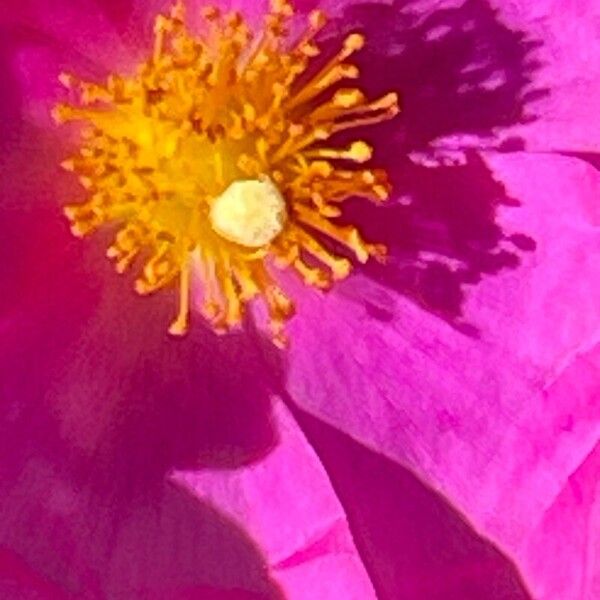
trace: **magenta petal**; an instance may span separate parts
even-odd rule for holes
[[[516,128],[510,133],[521,137],[525,140],[527,148],[533,150],[567,150],[588,152],[600,150],[600,72],[591,66],[600,64],[600,46],[598,42],[598,24],[600,20],[600,5],[594,0],[585,0],[567,3],[554,0],[530,2],[526,0],[494,0],[493,4],[498,7],[500,16],[508,26],[525,31],[532,39],[540,42],[535,58],[541,66],[535,73],[534,83],[538,90],[545,90],[544,94],[534,101],[531,112],[535,118],[530,124]]]
[[[362,83],[382,93],[393,87],[402,97],[403,111],[399,119],[406,131],[398,138],[405,152],[451,159],[451,152],[464,147],[494,147],[502,143],[507,148],[516,149],[597,152],[599,148],[600,126],[597,115],[600,110],[600,90],[598,70],[592,67],[600,62],[597,27],[600,9],[594,0],[566,3],[554,0],[535,2],[504,0],[464,0],[365,2],[358,0],[299,0],[306,9],[317,5],[336,17],[339,28],[359,28],[367,33],[368,44],[358,59],[362,72]]]
[[[2,32],[5,60],[11,83],[21,100],[22,117],[45,127],[54,126],[50,116],[51,108],[66,95],[57,77],[64,72],[74,72],[83,77],[94,78],[104,75],[107,69],[119,71],[132,66],[133,52],[127,49],[106,17],[94,2],[61,2],[54,4],[52,11],[48,11],[47,4],[31,0],[14,12],[8,22],[4,21]]]
[[[116,276],[105,259],[102,244],[72,240],[57,210],[46,209],[56,191],[51,184],[52,174],[43,161],[24,163],[16,155],[10,167],[21,175],[5,182],[1,244],[11,262],[3,280],[9,286],[2,299],[0,438],[0,545],[21,557],[39,577],[80,598],[109,597],[160,599],[266,600],[280,598],[279,586],[304,591],[306,579],[324,587],[322,598],[346,589],[359,600],[373,596],[370,584],[354,548],[341,509],[314,454],[284,414],[281,420],[281,444],[263,461],[243,469],[269,452],[275,442],[270,416],[270,390],[281,388],[276,369],[265,371],[251,332],[223,337],[207,331],[200,322],[184,340],[172,340],[164,330],[172,311],[171,297],[135,298],[130,282]],[[235,477],[255,495],[246,521],[236,517],[231,496],[214,494],[209,505],[197,492],[163,483],[171,469],[187,471],[201,467],[230,469],[235,491]],[[225,481],[230,476],[211,472],[207,480]],[[48,150],[39,139],[33,144],[43,156]],[[305,503],[305,487],[314,493]],[[279,503],[272,502],[279,486]]]
[[[343,510],[338,501],[325,472],[313,451],[282,404],[277,404],[275,412],[281,442],[264,460],[244,470],[227,472],[212,471],[180,471],[173,478],[200,498],[207,499],[233,519],[243,524],[264,551],[272,574],[290,600],[336,600],[340,598],[351,600],[367,600],[375,595],[353,542]]]
[[[15,553],[0,547],[0,596],[5,600],[70,600],[71,596],[43,578],[40,574],[36,572]]]
[[[73,53],[78,53],[91,59],[98,63],[113,67],[115,58],[126,52],[122,42],[98,3],[91,0],[79,0],[75,2],[60,0],[53,2],[51,11],[43,0],[25,0],[15,3],[13,10],[9,10],[0,18],[0,22],[9,22],[25,30],[35,31],[40,34],[40,40],[45,37],[63,45]]]
[[[293,332],[287,389],[304,408],[381,452],[412,467],[456,503],[477,526],[509,552],[525,568],[525,547],[542,515],[574,469],[597,443],[600,430],[600,407],[595,400],[600,392],[594,353],[600,327],[600,305],[597,301],[600,278],[600,246],[599,217],[600,177],[595,170],[579,160],[539,155],[488,155],[487,162],[521,207],[503,207],[498,219],[510,234],[517,232],[535,239],[537,250],[523,256],[518,268],[485,278],[468,291],[464,315],[477,334],[462,333],[409,302],[393,295],[380,284],[358,276],[324,299],[315,294],[294,290],[302,299]],[[528,582],[542,586],[536,571],[524,572]],[[386,309],[380,312],[364,306],[364,302]]]
[[[598,392],[598,199],[600,188],[596,174],[581,163],[546,156],[488,156],[489,164],[524,206],[501,211],[502,226],[534,239],[538,247],[516,269],[485,280],[471,290],[464,310],[478,336],[466,336],[360,275],[322,301],[299,287],[300,316],[294,325],[289,377],[291,390],[304,407],[392,458],[409,464],[457,503],[480,529],[503,545],[517,559],[531,585],[543,597],[593,598],[597,579],[591,543],[583,532],[594,529],[598,510],[592,480],[599,413],[591,401]],[[191,449],[171,439],[188,424],[187,413],[169,412],[171,397],[195,399],[200,377],[191,384],[184,365],[195,366],[193,349],[164,354],[159,342],[153,348],[157,362],[175,374],[175,394],[151,376],[132,381],[128,375],[144,371],[134,339],[143,337],[145,320],[129,319],[134,302],[117,286],[104,296],[104,309],[95,315],[100,291],[65,287],[59,300],[51,295],[60,285],[52,281],[46,290],[39,285],[38,305],[49,313],[35,316],[36,331],[18,304],[8,306],[11,320],[3,355],[8,382],[14,384],[21,356],[7,360],[11,349],[36,341],[45,352],[29,355],[47,359],[26,410],[51,410],[52,417],[35,431],[33,446],[39,453],[51,447],[54,463],[27,462],[27,484],[17,481],[3,498],[3,516],[19,520],[10,502],[25,496],[31,504],[23,513],[51,538],[54,529],[66,530],[54,563],[54,547],[27,546],[27,523],[22,520],[12,540],[69,589],[108,586],[109,593],[138,593],[139,572],[146,569],[153,575],[148,595],[212,594],[212,587],[238,584],[234,574],[237,554],[254,555],[248,547],[229,556],[230,579],[207,584],[188,575],[202,568],[215,569],[215,559],[201,554],[197,532],[214,533],[215,514],[197,521],[197,480],[206,486],[206,496],[227,508],[228,515],[247,521],[255,538],[265,546],[269,566],[283,587],[299,595],[316,589],[327,571],[334,598],[359,590],[358,599],[373,594],[352,544],[342,510],[300,436],[289,451],[288,434],[293,428],[282,415],[283,444],[266,460],[241,473],[180,475],[195,494],[184,498],[165,491],[141,505],[110,497],[93,497],[92,508],[78,506],[69,481],[47,476],[57,464],[64,468],[71,453],[114,468],[126,454],[132,472],[117,473],[139,492],[139,480],[160,478]],[[75,52],[56,58],[54,42],[29,42],[15,52],[13,65],[22,78],[22,91],[34,115],[43,115],[57,91],[51,79],[79,53],[109,47],[113,36],[95,16],[79,16],[71,4],[40,28],[52,41],[63,37]],[[536,134],[535,123],[522,132],[532,147],[556,147],[559,137],[571,148],[590,150],[585,108],[574,115],[572,97],[552,87],[549,104],[539,104],[549,126]],[[108,504],[119,516],[117,549],[109,559],[105,548],[78,546],[94,527],[94,516]],[[530,14],[511,3],[504,14],[518,26],[530,27]],[[282,488],[290,463],[297,464],[301,490]],[[42,3],[25,3],[21,23],[37,22]],[[10,389],[7,415],[23,410],[19,386]],[[317,478],[321,482],[308,508],[297,502]],[[272,492],[272,497],[243,506],[257,489]],[[564,539],[558,524],[572,514],[575,526]],[[157,504],[169,523],[167,535],[151,510]],[[132,395],[139,421],[118,403]],[[125,418],[124,435],[113,438],[115,417]],[[574,86],[597,106],[591,84]],[[213,366],[215,384],[220,386],[229,370]],[[166,431],[168,461],[154,463],[156,447],[163,458]],[[563,132],[562,121],[577,121],[570,137]],[[228,448],[225,463],[240,465],[240,459]],[[168,577],[175,577],[175,590],[160,587]],[[178,543],[189,544],[195,552],[173,551]],[[155,553],[149,556],[145,547],[149,530]],[[120,349],[116,378],[111,350]],[[234,382],[229,396],[244,395],[242,390]],[[199,348],[213,350],[221,345],[204,341]],[[574,549],[571,553],[547,552],[550,547]],[[156,303],[148,314],[166,316]],[[64,565],[75,565],[75,583]],[[359,301],[367,297],[372,307],[368,312]],[[264,452],[264,436],[260,433],[257,447]],[[51,506],[46,505],[48,488],[53,489]],[[88,311],[71,313],[89,301]],[[211,397],[211,383],[199,395]],[[557,55],[572,56],[562,45]],[[260,569],[260,557],[248,561]]]
[[[76,598],[109,598],[260,600],[280,598],[278,587],[268,576],[261,551],[243,529],[216,508],[163,480],[170,468],[201,465],[237,468],[265,453],[273,443],[265,376],[251,386],[246,383],[261,372],[244,337],[222,340],[204,331],[189,344],[175,343],[165,335],[163,320],[147,306],[148,313],[127,308],[133,294],[111,273],[105,296],[70,263],[75,257],[64,251],[61,264],[45,260],[46,278],[39,282],[36,307],[8,304],[1,348],[2,397],[0,404],[0,546],[21,557],[33,572]],[[155,321],[156,338],[148,328]],[[101,277],[101,267],[93,270]]]
[[[370,575],[379,600],[488,600],[493,599],[528,600],[532,598],[521,581],[516,567],[490,542],[482,538],[450,504],[424,484],[406,468],[353,440],[349,436],[296,408],[294,414],[326,468],[346,513],[357,546]]]
[[[587,458],[573,472],[565,482],[560,492],[544,512],[524,550],[524,564],[538,585],[540,600],[553,600],[557,598],[568,598],[594,600],[600,597],[600,480],[600,445],[597,445]]]
[[[142,490],[134,497],[104,494],[97,488],[98,480],[74,482],[65,465],[59,467],[41,459],[30,459],[21,468],[18,480],[6,479],[2,481],[2,498],[0,502],[2,550],[0,554],[0,593],[15,588],[19,590],[54,591],[40,598],[143,598],[148,600],[205,598],[279,600],[281,596],[277,586],[269,581],[261,555],[239,526],[231,522],[218,511],[170,485]],[[30,597],[16,595],[14,600]],[[14,597],[3,594],[2,599]]]

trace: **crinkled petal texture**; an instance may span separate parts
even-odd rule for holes
[[[494,0],[493,4],[498,7],[503,20],[510,27],[522,28],[524,23],[531,38],[542,42],[534,58],[541,64],[536,77],[536,89],[546,91],[536,96],[531,113],[535,118],[528,124],[517,128],[512,132],[524,138],[527,148],[534,150],[546,150],[551,149],[564,151],[595,152],[600,151],[600,124],[597,116],[600,109],[600,89],[596,67],[600,61],[600,48],[597,42],[600,23],[600,6],[593,0],[585,0],[581,2],[565,3],[558,0],[548,0],[532,3],[521,0],[513,2]]]
[[[463,599],[514,598],[593,600],[600,594],[598,469],[600,334],[599,271],[600,174],[588,162],[597,145],[598,76],[587,66],[595,62],[596,3],[445,1],[360,2],[356,0],[298,1],[303,11],[321,5],[339,18],[334,28],[366,28],[373,50],[366,50],[366,87],[404,91],[405,111],[398,125],[373,134],[399,193],[388,206],[369,211],[353,206],[370,236],[390,245],[389,265],[365,268],[325,297],[288,282],[298,302],[290,352],[282,358],[264,346],[256,332],[219,339],[200,325],[186,341],[167,341],[162,328],[169,311],[162,298],[137,300],[104,262],[99,241],[70,241],[57,201],[80,193],[57,175],[57,140],[48,128],[48,108],[57,91],[55,76],[65,67],[93,77],[131,63],[143,49],[153,13],[166,2],[55,2],[51,14],[39,0],[26,0],[1,17],[0,61],[12,79],[1,101],[3,162],[0,264],[6,292],[0,300],[2,380],[1,398],[0,591],[5,598],[358,598]],[[557,150],[587,159],[543,153],[472,151],[457,158],[451,152],[479,146],[500,130],[507,139],[503,149]],[[475,526],[513,559],[525,578],[524,586],[502,556],[417,478],[443,493]],[[230,0],[256,20],[265,3]]]
[[[224,475],[214,471],[178,472],[174,479],[201,497],[206,497],[217,506],[226,506],[228,514],[244,525],[247,531],[262,542],[262,547],[271,561],[277,580],[285,591],[285,597],[300,600],[314,598],[335,600],[340,597],[359,600],[376,598],[373,588],[358,556],[351,537],[343,509],[333,493],[326,474],[317,457],[307,444],[290,414],[280,404],[276,407],[275,414],[280,425],[281,443],[264,461],[251,467]]]
[[[600,124],[597,116],[600,109],[600,91],[596,66],[600,61],[600,49],[597,41],[600,24],[600,7],[595,0],[565,3],[560,0],[465,0],[300,0],[300,5],[309,8],[319,6],[361,29],[370,17],[376,24],[371,40],[384,45],[390,41],[390,54],[410,56],[411,64],[398,60],[397,77],[403,88],[406,112],[413,118],[411,104],[418,99],[417,109],[427,112],[427,102],[438,100],[438,115],[426,114],[431,127],[435,128],[448,110],[454,109],[452,99],[442,90],[445,85],[451,86],[454,98],[458,98],[464,110],[450,117],[462,125],[453,130],[439,131],[442,146],[480,145],[493,127],[495,140],[502,139],[508,148],[517,145],[533,151],[562,151],[570,153],[597,153],[600,149]],[[426,95],[413,95],[414,69],[424,69],[428,72],[415,75],[428,80]],[[482,51],[455,79],[454,67],[469,56],[471,41]],[[415,52],[418,42],[410,37],[417,32],[428,47]],[[386,71],[388,83],[397,79],[393,69]],[[476,86],[487,94],[473,95]],[[370,62],[371,69],[377,69],[376,63]]]
[[[308,410],[384,454],[411,466],[444,492],[483,530],[514,556],[538,598],[594,598],[581,592],[598,570],[592,547],[594,536],[593,508],[598,502],[594,478],[583,479],[587,488],[578,508],[591,517],[563,528],[552,526],[557,544],[572,551],[559,554],[536,541],[548,534],[549,519],[595,449],[600,431],[599,380],[600,307],[596,301],[600,279],[598,209],[600,175],[587,164],[571,158],[515,154],[486,156],[487,163],[523,204],[500,215],[510,231],[525,232],[536,240],[537,250],[510,272],[483,281],[471,290],[464,313],[474,331],[468,335],[410,302],[393,295],[380,283],[359,279],[326,298],[304,297],[300,309],[306,318],[294,324],[288,386],[293,397]],[[336,315],[325,325],[316,326],[322,314]],[[312,347],[316,356],[303,354],[302,347]],[[365,310],[363,299],[379,310]],[[572,577],[562,577],[568,563]],[[571,497],[569,511],[578,505]]]
[[[396,144],[413,152],[426,147],[460,149],[460,145],[478,146],[493,129],[513,138],[502,149],[560,150],[569,155],[515,152],[487,153],[418,163],[397,160],[396,190],[409,196],[382,209],[370,233],[386,235],[392,253],[386,270],[368,270],[325,298],[302,296],[289,365],[288,391],[304,408],[370,447],[410,467],[443,492],[518,563],[535,598],[595,598],[600,567],[594,545],[599,532],[597,479],[592,472],[600,432],[599,367],[600,306],[597,301],[600,264],[600,175],[598,171],[598,119],[600,80],[590,65],[597,63],[598,3],[514,2],[472,2],[394,2],[390,7],[349,2],[331,2],[340,17],[355,17],[369,30],[369,19],[384,24],[375,43],[392,51],[380,69],[405,92],[403,138]]]

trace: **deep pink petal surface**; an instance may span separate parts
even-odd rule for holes
[[[344,512],[335,495],[325,471],[283,404],[278,404],[275,411],[280,438],[279,445],[263,460],[246,469],[227,473],[216,471],[179,472],[173,478],[195,494],[223,508],[228,516],[241,523],[260,544],[270,565],[271,572],[290,600],[329,599],[367,600],[376,597],[352,540]]]
[[[365,447],[337,429],[295,408],[293,412],[330,476],[334,488],[344,507],[355,541],[370,575],[379,600],[489,600],[494,599],[531,600],[531,596],[521,580],[517,568],[488,540],[479,535],[460,513],[441,496],[432,490],[401,464]]]
[[[485,278],[467,292],[464,317],[473,329],[458,330],[419,307],[390,293],[382,284],[358,277],[325,298],[303,294],[298,318],[292,325],[294,343],[290,351],[288,389],[303,407],[370,446],[414,468],[457,503],[482,531],[492,536],[520,562],[536,523],[563,487],[567,478],[597,443],[600,432],[600,408],[595,400],[600,392],[595,355],[600,327],[600,305],[594,300],[598,295],[600,238],[598,204],[600,178],[594,169],[575,159],[519,154],[486,157],[495,175],[523,205],[504,208],[498,216],[508,235],[518,232],[533,237],[537,250],[523,256],[519,267]],[[524,574],[539,591],[551,592],[533,567]]]
[[[39,39],[47,39],[62,44],[74,54],[79,54],[92,60],[96,63],[114,68],[115,62],[120,57],[127,56],[128,51],[112,25],[101,5],[93,0],[81,0],[77,2],[69,2],[65,0],[58,0],[52,4],[52,11],[48,11],[48,4],[40,0],[25,0],[17,2],[9,0],[9,4],[0,21],[18,25],[33,34],[37,32],[40,36]]]
[[[385,283],[360,274],[323,300],[298,287],[301,317],[295,322],[288,377],[293,395],[306,409],[395,460],[409,465],[443,492],[517,560],[537,596],[594,599],[598,584],[593,542],[598,510],[595,481],[599,412],[592,400],[598,393],[598,180],[597,174],[581,162],[555,157],[517,155],[485,157],[489,168],[523,206],[503,208],[497,215],[503,231],[535,241],[535,250],[521,256],[519,266],[475,283],[462,301],[466,328],[459,330],[391,292]],[[212,355],[220,345],[205,332],[187,349],[165,351],[161,343],[149,344],[152,360],[145,364],[133,339],[145,336],[148,314],[157,323],[169,318],[163,303],[154,302],[144,318],[133,317],[148,301],[133,300],[127,283],[113,288],[114,277],[97,252],[82,252],[70,239],[53,208],[32,220],[14,193],[2,243],[15,263],[2,265],[8,280],[26,284],[2,297],[6,388],[5,415],[19,423],[24,438],[33,430],[33,441],[22,447],[14,432],[7,439],[16,446],[13,476],[21,467],[24,480],[7,478],[3,508],[7,535],[27,565],[69,590],[106,588],[115,593],[144,590],[148,597],[201,593],[210,598],[214,587],[237,585],[235,571],[206,585],[215,564],[202,554],[200,536],[225,539],[217,556],[227,564],[243,563],[250,572],[262,569],[263,560],[241,534],[202,504],[193,475],[191,500],[167,490],[134,504],[106,493],[107,473],[116,474],[118,492],[140,490],[140,482],[161,481],[167,471],[200,459],[202,466],[239,466],[269,451],[268,390],[258,390],[259,411],[250,408],[256,399],[238,382],[225,389],[225,396],[243,400],[237,418],[231,402],[222,410],[209,401],[231,370],[219,364],[224,357],[239,357],[253,374],[252,350],[228,341],[208,367],[210,383],[186,377],[198,367],[194,358],[200,351]],[[283,416],[285,440],[257,471],[208,476],[206,495],[220,498],[226,514],[245,519],[284,586],[300,594],[306,577],[317,582],[320,572],[335,573],[337,590],[367,585],[342,513],[304,441]],[[510,27],[532,33],[546,43],[539,85],[547,91],[534,102],[539,120],[508,132],[524,137],[529,147],[593,151],[598,137],[588,120],[597,108],[595,76],[585,69],[587,43],[597,25],[591,6],[585,25],[573,18],[577,31],[561,36],[562,13],[549,1],[532,7],[498,2],[499,18]],[[94,71],[93,59],[106,57],[111,68],[129,61],[104,13],[84,4],[56,7],[58,18],[45,21],[42,3],[25,2],[19,26],[34,24],[35,35],[20,28],[8,66],[20,78],[19,94],[5,106],[23,105],[35,122],[45,124],[49,102],[57,93],[55,75],[76,64]],[[266,489],[290,461],[320,481],[313,512],[291,512],[307,541],[277,537],[280,513],[240,507],[234,492]],[[421,124],[407,136],[415,147],[454,134],[488,132],[507,123],[487,118],[462,131],[460,122],[437,122],[426,112]],[[118,551],[107,560],[108,543],[91,550],[79,539],[95,528],[102,503],[128,514],[115,524]],[[54,546],[28,545],[23,515],[52,537],[56,528],[64,532],[56,559]],[[90,476],[94,490],[80,507],[72,487],[82,485],[80,466],[91,464],[107,468]],[[206,428],[191,426],[188,400],[197,400],[196,384],[210,415]],[[339,519],[341,526],[312,545],[314,520]],[[173,389],[151,376],[153,360],[175,373]],[[133,3],[130,14],[149,28],[146,3]],[[121,23],[127,44],[138,51],[139,31]],[[41,199],[51,208],[54,176],[47,173]],[[158,552],[150,557],[139,534],[150,530]],[[269,584],[240,574],[239,585],[269,588]],[[331,2],[334,12],[343,17],[351,3]],[[138,421],[122,400],[136,398]],[[284,506],[290,506],[294,488],[283,488]],[[67,477],[55,465],[70,464],[76,473]],[[385,73],[396,74],[374,62],[375,79]],[[50,487],[59,490],[49,504],[42,493]],[[247,426],[246,418],[258,414],[263,425]],[[167,525],[151,512],[157,505],[167,517]],[[199,448],[184,441],[201,438],[208,446]],[[575,525],[567,531],[559,525],[568,516]],[[436,100],[457,97],[443,88]],[[37,153],[52,154],[52,147],[34,146]],[[387,18],[371,21],[386,32]],[[35,356],[42,366],[22,369]],[[193,551],[167,552],[180,543]],[[195,529],[189,538],[178,533],[181,527]],[[129,457],[124,472],[117,469],[122,456]],[[115,533],[101,525],[101,540]],[[469,2],[479,15],[485,3]],[[183,401],[173,412],[170,400],[175,397]],[[167,591],[161,586],[166,578],[176,586]],[[590,100],[585,106],[573,100],[584,95]],[[105,360],[117,348],[116,364]],[[139,576],[149,566],[154,578]],[[567,7],[577,16],[582,4]],[[412,87],[427,92],[426,81]],[[35,206],[26,193],[23,206]]]
[[[2,598],[6,600],[69,600],[70,596],[57,587],[47,581],[36,572],[31,569],[20,557],[10,550],[0,548],[0,593]]]
[[[15,7],[9,6],[0,20],[6,51],[6,69],[21,97],[23,118],[46,127],[53,126],[49,113],[57,101],[65,97],[64,91],[57,78],[63,72],[74,73],[84,78],[94,79],[105,76],[109,70],[116,72],[130,69],[135,59],[135,48],[129,47],[120,37],[103,10],[91,0],[76,3],[61,1],[53,4],[53,9],[49,13],[47,4],[37,0],[26,0]]]
[[[598,32],[600,28],[600,6],[593,0],[585,0],[578,2],[564,2],[560,0],[544,0],[535,2],[504,0],[493,0],[493,5],[497,6],[502,19],[508,26],[527,31],[530,36],[540,42],[535,58],[541,64],[535,78],[538,89],[545,89],[546,93],[536,100],[532,112],[536,118],[528,125],[516,128],[512,133],[525,138],[527,149],[538,150],[564,150],[588,152],[600,152],[600,123],[597,116],[600,111],[600,74],[594,66],[600,64],[600,47],[598,43]]]
[[[555,598],[573,598],[591,600],[600,597],[600,516],[600,446],[596,445],[592,451],[572,473],[565,482],[563,487],[542,515],[524,549],[524,563],[539,582],[540,598],[544,600],[551,600]],[[553,560],[548,560],[548,556],[552,556]],[[540,552],[541,547],[546,551]]]

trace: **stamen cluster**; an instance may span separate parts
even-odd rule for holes
[[[181,335],[188,327],[191,271],[200,278],[203,291],[202,312],[217,330],[226,330],[240,323],[247,302],[259,296],[265,301],[275,342],[284,343],[283,325],[293,312],[293,304],[276,283],[270,266],[294,269],[308,285],[323,289],[350,273],[351,262],[331,249],[331,241],[349,250],[361,263],[384,252],[383,247],[364,242],[356,227],[339,225],[340,204],[351,195],[382,202],[390,193],[385,171],[358,166],[370,160],[372,149],[360,139],[341,149],[330,141],[339,132],[389,119],[398,112],[397,97],[393,92],[370,103],[359,89],[342,83],[359,77],[358,68],[347,60],[363,46],[363,37],[357,33],[347,36],[340,51],[320,68],[310,69],[320,50],[314,38],[327,22],[321,11],[311,12],[307,29],[292,43],[287,29],[294,10],[286,0],[273,0],[261,34],[255,37],[240,13],[221,14],[214,6],[203,10],[203,31],[192,33],[186,25],[183,4],[178,2],[169,14],[156,17],[153,55],[131,76],[111,75],[104,84],[84,82],[65,74],[60,79],[71,91],[74,101],[55,107],[55,119],[81,121],[81,147],[63,166],[76,173],[88,193],[87,201],[66,207],[74,235],[83,236],[106,224],[115,222],[121,227],[107,253],[121,273],[138,261],[143,265],[135,289],[144,295],[179,282],[180,312],[169,331]],[[287,215],[281,233],[260,248],[248,247],[224,237],[211,224],[211,207],[233,183],[243,181],[270,181],[285,200]]]

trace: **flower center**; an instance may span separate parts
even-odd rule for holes
[[[138,264],[137,291],[144,295],[179,283],[180,310],[169,331],[180,335],[188,329],[191,279],[200,281],[201,297],[193,301],[217,331],[225,331],[240,323],[247,305],[255,297],[265,301],[274,341],[284,344],[283,324],[293,313],[293,303],[276,283],[275,269],[292,268],[308,285],[324,289],[350,273],[349,253],[361,262],[382,254],[384,248],[364,242],[355,226],[338,224],[342,202],[353,195],[377,202],[385,200],[390,190],[384,170],[358,166],[371,160],[371,147],[360,139],[341,149],[332,142],[336,133],[391,118],[399,111],[394,92],[370,103],[357,87],[344,87],[342,81],[358,78],[358,69],[347,60],[365,42],[360,34],[348,35],[340,52],[318,67],[313,67],[320,50],[314,38],[326,22],[322,12],[311,12],[307,29],[292,41],[286,28],[293,11],[287,0],[274,0],[261,34],[254,36],[239,13],[222,14],[214,7],[204,8],[202,30],[192,33],[186,25],[183,2],[176,3],[169,14],[156,17],[154,46],[151,56],[130,76],[110,75],[104,84],[84,82],[69,74],[60,77],[73,98],[53,110],[57,122],[72,120],[81,123],[81,144],[76,154],[62,165],[77,174],[87,193],[86,201],[65,207],[74,234],[81,237],[109,223],[119,228],[107,253],[120,273]]]
[[[210,210],[210,219],[213,230],[228,240],[250,248],[259,248],[267,245],[273,241],[283,230],[287,215],[285,201],[276,186],[269,179],[238,181],[233,183],[219,196],[214,200]]]

